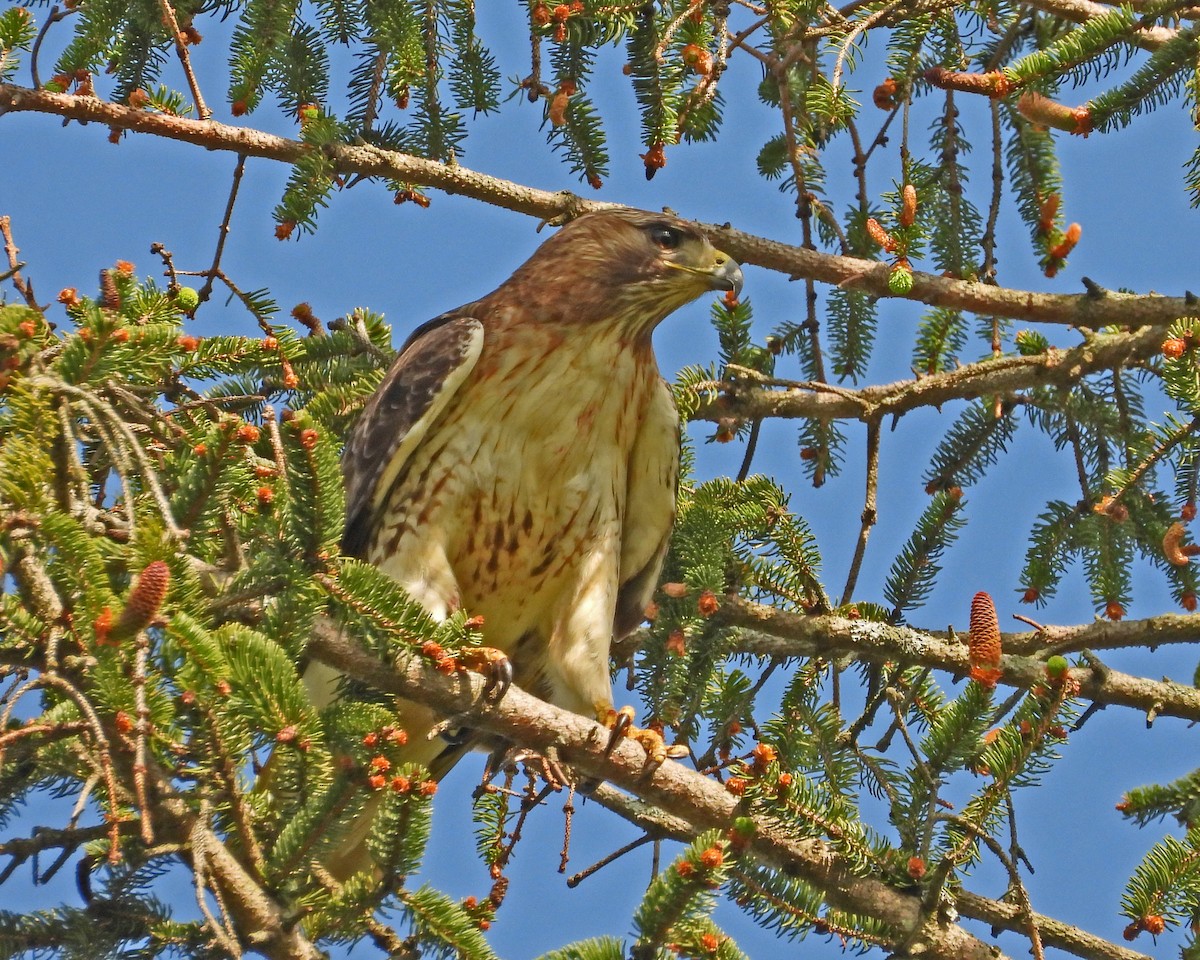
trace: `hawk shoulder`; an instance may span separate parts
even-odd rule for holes
[[[347,494],[346,524],[342,547],[345,554],[364,556],[374,529],[376,516],[409,458],[475,366],[484,344],[483,322],[473,317],[449,313],[423,324],[409,337],[381,384],[367,404],[346,445],[342,462]]]

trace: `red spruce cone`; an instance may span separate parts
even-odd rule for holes
[[[1000,676],[1001,642],[998,618],[993,600],[988,593],[980,591],[973,598],[970,617],[969,652],[972,679],[993,687]]]
[[[113,627],[110,636],[117,637],[132,636],[152,623],[156,616],[166,596],[170,581],[170,569],[164,561],[158,560],[148,564],[139,575],[133,587],[117,622]]]

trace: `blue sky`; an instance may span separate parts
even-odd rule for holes
[[[270,215],[289,172],[281,165],[253,159],[248,165],[224,263],[242,288],[268,287],[284,308],[306,300],[325,321],[361,305],[386,313],[398,343],[415,324],[492,289],[537,246],[534,222],[523,216],[434,192],[430,209],[394,205],[381,186],[363,185],[334,197],[315,237],[276,242]],[[68,127],[51,117],[18,114],[0,117],[0,214],[8,214],[30,278],[45,303],[66,285],[92,290],[98,271],[119,259],[133,260],[142,274],[159,272],[148,245],[162,241],[182,268],[201,269],[210,262],[235,157],[132,135],[113,147],[103,127]],[[998,279],[1011,287],[1077,293],[1083,275],[1109,287],[1177,294],[1199,287],[1200,218],[1187,204],[1181,169],[1196,141],[1187,113],[1177,105],[1113,135],[1062,139],[1065,217],[1083,224],[1083,240],[1054,281],[1043,278],[1010,202],[1003,214]],[[752,99],[760,68],[747,57],[735,57],[728,80],[728,121],[719,142],[671,149],[667,167],[647,184],[639,158],[638,123],[616,51],[602,59],[596,82],[610,137],[612,173],[598,194],[575,181],[544,144],[540,109],[516,100],[473,125],[463,164],[543,189],[566,189],[649,209],[669,206],[682,214],[798,243],[800,230],[789,199],[755,173],[756,150],[778,129],[775,114]],[[1037,870],[1028,885],[1036,909],[1117,941],[1126,922],[1117,912],[1123,881],[1165,826],[1138,832],[1112,809],[1128,787],[1173,778],[1191,770],[1195,749],[1180,720],[1160,719],[1149,732],[1138,715],[1114,707],[1097,715],[1076,735],[1042,790],[1026,791],[1016,801],[1023,840]],[[971,522],[947,557],[946,571],[929,604],[909,619],[921,627],[965,626],[970,598],[979,589],[996,596],[1003,620],[1018,609],[1014,593],[1029,527],[1048,498],[1076,496],[1072,464],[1055,456],[1048,442],[1024,428],[1006,460],[968,494]],[[554,802],[538,816],[516,855],[509,898],[490,934],[499,955],[522,960],[572,939],[604,933],[624,935],[651,868],[646,847],[569,891],[556,873],[562,820]],[[861,511],[863,428],[850,423],[845,473],[817,491],[803,483],[793,425],[767,424],[755,466],[793,490],[792,507],[810,522],[825,553],[826,587],[840,594]],[[876,599],[897,547],[926,503],[920,478],[932,449],[958,409],[912,413],[883,438],[880,517],[859,583],[859,598]],[[463,827],[479,764],[462,763],[442,785],[427,863],[429,881],[455,895],[486,895],[489,880]],[[702,301],[667,319],[656,345],[665,374],[714,357],[717,343]],[[905,379],[919,305],[889,301],[881,308],[880,346],[866,382]],[[803,309],[803,286],[748,267],[744,295],[754,303],[758,338]],[[571,873],[637,835],[635,830],[593,805],[585,805],[575,819]],[[507,77],[525,72],[526,45],[512,29],[514,5],[480,4],[481,35],[491,42]],[[1110,655],[1106,660],[1130,673],[1190,681],[1196,654],[1167,650]],[[204,92],[218,120],[230,122],[222,85],[220,31],[209,24],[198,54]],[[1093,611],[1078,572],[1037,619],[1050,623],[1087,622]],[[972,183],[978,192],[988,181],[987,129],[977,105],[965,103],[963,122],[976,146]],[[782,952],[771,937],[728,909],[721,916],[748,954],[768,958]],[[701,446],[701,474],[736,472],[742,449],[702,445],[711,428],[699,423],[690,433]],[[1152,571],[1141,571],[1130,617],[1170,610],[1170,599]],[[208,306],[193,324],[194,334],[253,329],[252,320],[235,310]],[[14,880],[3,889],[5,906],[49,905],[51,896],[74,896],[69,882],[36,891]],[[828,166],[830,200],[841,210],[853,194],[848,155],[834,151]],[[866,51],[864,73],[849,79],[868,103],[882,44]],[[267,105],[247,123],[286,134],[295,128]],[[841,956],[840,946],[813,939],[787,953],[817,958]],[[1004,878],[985,868],[972,889],[999,897]],[[874,194],[889,190],[896,167],[871,173]],[[1002,941],[1010,954],[1025,955],[1026,945],[1011,936]],[[1131,946],[1163,956],[1145,937]],[[987,346],[978,340],[963,356],[982,356]],[[1073,342],[1067,331],[1049,330],[1057,342]],[[785,359],[778,375],[800,375]]]

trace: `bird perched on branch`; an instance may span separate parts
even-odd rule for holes
[[[378,565],[437,619],[461,609],[483,618],[483,638],[520,687],[561,707],[629,729],[630,716],[613,711],[609,663],[609,644],[639,626],[661,569],[674,516],[680,426],[670,390],[659,374],[651,343],[652,331],[669,313],[710,290],[740,291],[742,270],[695,226],[671,216],[624,209],[586,214],[566,224],[493,293],[423,324],[412,334],[363,413],[346,446],[347,518],[343,550]],[[411,757],[441,777],[464,749],[422,736],[438,719],[424,706],[401,704]]]

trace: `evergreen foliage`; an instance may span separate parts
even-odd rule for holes
[[[940,559],[946,548],[955,538],[965,521],[959,513],[963,505],[961,488],[953,487],[948,490],[936,492],[918,520],[916,527],[894,560],[884,587],[884,597],[892,607],[890,618],[898,622],[905,611],[918,607],[926,600],[941,570]]]
[[[21,64],[20,51],[28,51],[34,38],[34,20],[28,11],[20,7],[12,7],[0,14],[0,81],[8,81]]]
[[[1200,320],[1178,316],[1152,351],[1121,351],[1143,322],[1132,305],[1127,328],[1091,329],[1085,305],[1074,319],[1082,347],[1119,358],[1078,373],[1057,369],[1062,350],[1043,332],[939,300],[932,279],[997,283],[996,225],[1003,193],[1010,194],[1047,278],[1062,267],[1081,232],[1067,221],[1054,131],[1103,134],[1177,100],[1198,105],[1197,34],[1175,2],[1103,9],[1076,24],[1041,5],[995,4],[952,9],[868,3],[837,10],[810,1],[517,4],[529,41],[529,72],[508,82],[468,0],[78,2],[61,14],[12,6],[0,14],[0,81],[10,82],[40,44],[39,27],[71,22],[43,93],[102,97],[179,119],[201,104],[166,85],[173,58],[213,16],[232,20],[227,96],[233,115],[254,121],[272,105],[297,124],[300,150],[274,214],[279,239],[310,232],[349,180],[336,148],[361,143],[454,166],[465,155],[474,116],[499,111],[505,97],[540,104],[547,143],[578,179],[598,188],[614,163],[641,163],[650,179],[683,144],[719,138],[729,103],[719,84],[733,50],[751,47],[764,66],[757,96],[772,118],[755,161],[794,206],[804,253],[826,248],[858,264],[825,294],[804,274],[803,306],[757,343],[751,301],[724,296],[710,307],[718,356],[681,374],[675,390],[683,416],[716,419],[715,442],[747,444],[738,477],[683,478],[662,584],[626,656],[643,718],[737,805],[725,824],[699,819],[614,936],[563,945],[542,960],[745,956],[720,925],[723,898],[784,939],[833,935],[852,950],[925,951],[891,920],[831,900],[831,889],[755,850],[762,830],[820,852],[845,880],[883,884],[947,925],[974,868],[990,856],[1006,867],[1021,926],[1042,947],[1024,892],[1014,796],[1042,782],[1107,669],[1086,651],[1059,673],[1042,664],[1053,642],[987,672],[946,640],[938,667],[902,624],[942,586],[969,590],[965,576],[946,576],[946,552],[970,518],[963,489],[983,483],[1018,435],[1038,435],[1072,466],[1079,489],[1048,500],[1030,532],[1019,599],[1044,605],[1076,561],[1098,615],[1117,622],[1132,602],[1138,569],[1149,566],[1185,611],[1195,611],[1200,582],[1186,536],[1200,484]],[[494,885],[487,899],[457,901],[419,880],[433,817],[434,776],[407,760],[388,697],[367,688],[320,708],[302,681],[308,638],[328,621],[385,664],[420,658],[453,673],[457,653],[480,642],[468,610],[438,623],[376,567],[338,554],[345,506],[338,446],[392,358],[390,328],[366,308],[324,326],[299,310],[291,330],[268,291],[231,288],[257,335],[192,336],[186,319],[196,310],[165,254],[170,283],[163,289],[122,261],[102,274],[97,295],[59,294],[70,324],[58,330],[31,295],[0,307],[0,824],[7,829],[44,795],[76,800],[72,822],[0,842],[0,886],[25,864],[77,862],[86,904],[0,912],[0,956],[209,956],[257,942],[234,913],[183,921],[154,892],[165,870],[191,869],[207,909],[204,847],[215,844],[319,948],[368,940],[395,956],[492,958],[486,931],[504,900],[512,848],[540,799],[534,762],[522,793],[512,763],[475,797],[476,850]],[[787,391],[861,404],[859,413],[804,415],[795,431],[802,471],[815,487],[838,475],[856,417],[873,429],[906,410],[832,382],[858,384],[877,361],[881,295],[927,302],[912,341],[913,397],[931,383],[946,387],[951,425],[922,470],[927,497],[881,585],[856,582],[876,510],[870,451],[860,545],[842,597],[828,588],[809,506],[752,468],[763,417],[724,416],[746,395],[778,401],[781,370],[796,371]],[[1171,817],[1183,830],[1156,841],[1129,880],[1122,904],[1130,939],[1194,922],[1200,901],[1200,772],[1128,791],[1119,809],[1140,827]],[[640,118],[638,158],[612,157],[598,67],[619,56]],[[827,147],[848,142],[859,195],[842,213],[827,198]],[[320,859],[363,832],[375,866],[337,882]],[[890,73],[864,107],[850,84],[873,32]],[[991,152],[981,165],[960,117],[964,97],[989,97]],[[894,137],[900,150],[891,190],[867,181],[868,161]],[[793,625],[817,622],[863,642],[831,652]],[[1085,82],[1099,91],[1078,108],[1055,103],[1062,89]],[[425,184],[387,181],[396,198],[426,205]],[[1036,363],[1043,376],[1016,390],[993,384]],[[909,115],[923,99],[936,109],[926,137]],[[1184,177],[1200,197],[1200,151]],[[967,190],[992,176],[992,204]],[[762,630],[745,610],[772,609]]]
[[[389,766],[386,731],[391,713],[382,705],[346,703],[318,715],[300,680],[298,666],[311,625],[321,610],[340,609],[412,644],[427,639],[466,641],[461,624],[438,627],[372,568],[337,558],[344,506],[337,449],[313,410],[287,411],[279,422],[268,405],[288,395],[316,402],[335,389],[355,404],[364,398],[362,342],[344,328],[286,345],[292,361],[320,390],[280,382],[278,345],[246,337],[196,338],[184,333],[175,294],[136,280],[128,263],[105,272],[100,299],[63,291],[73,327],[58,335],[37,310],[15,305],[0,307],[6,354],[12,358],[0,405],[4,567],[12,578],[1,621],[5,671],[36,669],[38,678],[10,692],[11,702],[53,729],[78,729],[75,738],[23,739],[13,766],[4,765],[3,809],[10,811],[45,788],[74,793],[98,768],[110,771],[96,801],[111,823],[92,868],[115,893],[92,892],[107,908],[99,937],[89,911],[59,911],[41,918],[4,914],[1,934],[17,954],[33,943],[69,954],[86,927],[90,944],[148,941],[151,953],[203,944],[198,925],[177,927],[149,892],[149,878],[174,858],[174,847],[146,847],[126,828],[154,806],[131,778],[134,752],[172,776],[195,813],[261,850],[263,875],[304,902],[313,931],[359,929],[380,895],[371,883],[333,895],[314,883],[307,864],[346,831],[373,792],[387,792],[372,840],[379,859],[400,881],[416,869],[428,834],[429,798],[420,769],[399,768],[379,787],[371,778]],[[398,892],[421,936],[439,944],[458,937],[486,957],[477,936],[429,920],[444,909],[430,894]],[[244,759],[260,750],[272,753],[264,784]],[[221,381],[253,382],[252,399]],[[45,653],[62,648],[57,666]],[[387,354],[373,356],[376,374]]]
[[[116,780],[95,802],[115,817],[111,830],[92,841],[101,889],[120,885],[128,911],[115,910],[101,935],[113,943],[147,942],[151,951],[200,949],[200,927],[176,922],[146,889],[147,879],[175,855],[137,842],[136,824],[151,815],[131,778],[130,752],[139,749],[183,786],[180,796],[240,850],[253,843],[265,882],[305,910],[305,931],[337,943],[370,935],[370,910],[387,905],[432,956],[488,957],[475,914],[427,887],[408,888],[428,838],[430,804],[422,770],[394,762],[399,743],[384,702],[344,701],[316,712],[299,680],[300,642],[318,614],[333,615],[379,653],[433,643],[453,649],[473,642],[460,616],[439,626],[374,567],[336,556],[343,500],[330,430],[374,383],[388,353],[366,345],[385,336],[377,318],[360,313],[319,336],[198,340],[184,333],[174,297],[121,266],[106,274],[107,299],[68,297],[73,328],[55,333],[36,310],[14,304],[0,310],[14,364],[4,395],[0,482],[10,520],[3,545],[15,587],[3,604],[4,655],[38,670],[43,728],[78,730],[75,743],[112,767]],[[928,733],[908,767],[858,748],[847,736],[846,718],[821,700],[827,668],[817,659],[798,669],[781,693],[772,694],[729,660],[733,636],[704,600],[734,590],[805,612],[829,611],[813,537],[775,483],[756,477],[681,485],[678,526],[664,578],[682,586],[664,593],[640,654],[637,675],[653,716],[701,755],[726,766],[727,786],[762,821],[826,842],[864,875],[894,876],[903,857],[955,856],[976,835],[938,815],[936,784],[966,767],[992,770],[994,778],[963,811],[974,830],[997,830],[1007,789],[1033,782],[1049,761],[1059,700],[1031,697],[1008,718],[1005,738],[987,739],[983,732],[999,718],[987,690],[974,682],[950,700],[919,670],[891,678],[896,690],[909,689]],[[702,833],[652,885],[632,924],[638,950],[668,946],[686,955],[742,956],[734,942],[711,921],[715,890],[723,889],[764,926],[797,937],[819,924],[867,948],[895,935],[872,918],[821,910],[817,890],[743,859],[752,820],[731,830]],[[5,812],[49,787],[66,792],[90,775],[68,739],[24,737],[9,749],[1,785]],[[889,602],[909,610],[933,581],[938,553],[957,521],[958,498],[942,490],[895,568]],[[361,815],[374,818],[368,842],[388,885],[361,876],[332,889],[309,866],[337,845]],[[0,933],[16,952],[35,942],[69,956],[86,914],[64,908],[44,915],[0,914]],[[771,366],[772,355],[748,344],[745,308],[717,306],[725,362]],[[500,794],[483,794],[477,807],[481,854],[497,868],[512,813]],[[134,634],[119,633],[152,562],[166,560],[170,584]],[[861,784],[892,800],[894,842],[862,825],[858,807]],[[563,956],[606,956],[615,941],[567,947]],[[47,642],[79,648],[55,668],[44,660]],[[271,406],[287,395],[310,402],[277,418]],[[63,634],[50,603],[71,609],[72,632]],[[283,386],[280,349],[298,382]],[[269,765],[245,767],[241,757],[270,755]],[[223,377],[254,389],[253,398],[232,389]]]

